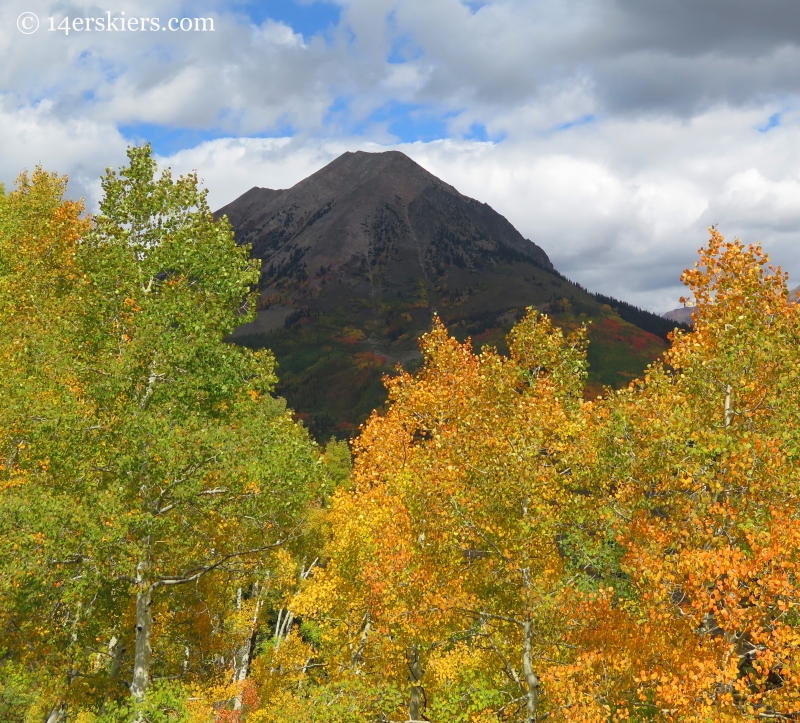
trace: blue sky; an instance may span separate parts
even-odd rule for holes
[[[302,34],[304,38],[309,39],[314,35],[323,34],[338,25],[341,17],[341,7],[334,2],[319,1],[315,2],[299,2],[295,0],[270,0],[264,1],[235,2],[228,5],[229,9],[235,13],[240,13],[255,25],[261,25],[265,20],[270,19],[284,23],[291,27],[296,32]]]
[[[793,0],[774,0],[768,4],[729,0],[722,14],[718,0],[639,0],[270,0],[263,2],[228,0],[112,0],[103,8],[115,17],[159,18],[159,32],[49,32],[48,24],[103,14],[91,0],[3,0],[0,13],[0,180],[9,185],[20,170],[38,163],[70,175],[70,193],[97,204],[98,178],[106,167],[123,163],[127,144],[149,141],[164,162],[180,172],[196,169],[207,184],[212,204],[221,206],[254,185],[279,188],[294,184],[346,150],[401,150],[466,194],[489,203],[550,254],[557,268],[584,285],[658,311],[674,307],[683,290],[678,279],[714,223],[727,235],[762,241],[775,260],[800,279],[800,122],[795,108],[800,91],[800,5]],[[172,18],[213,18],[214,32],[163,30]],[[23,34],[16,23],[23,13],[35,13],[41,21],[37,31]]]
[[[454,123],[468,108],[434,102],[406,102],[388,93],[380,102],[354,108],[353,97],[341,96],[328,98],[327,113],[321,118],[315,134],[321,138],[331,133],[343,133],[369,141],[377,136],[386,142],[414,143],[456,138],[488,142],[502,140],[504,132],[490,133],[484,123],[476,121],[454,128]],[[300,36],[304,44],[322,44],[330,46],[340,43],[353,47],[356,36],[346,18],[342,17],[343,6],[324,0],[270,0],[266,2],[234,2],[218,5],[217,10],[230,21],[258,27],[268,24],[280,24]],[[192,125],[133,122],[117,126],[126,139],[136,142],[149,141],[158,154],[167,156],[210,140],[227,137],[236,133],[236,127],[224,119],[228,110],[221,107],[219,122],[207,121],[197,128]],[[388,11],[385,16],[387,32],[385,51],[381,59],[389,67],[401,72],[411,64],[424,62],[424,51],[412,34],[399,30],[395,11]],[[300,130],[288,117],[277,117],[248,132],[248,136],[261,138],[293,136]],[[464,2],[463,6],[472,16],[489,3],[485,2]],[[583,117],[558,125],[557,131],[588,121]],[[94,97],[90,90],[86,98]]]

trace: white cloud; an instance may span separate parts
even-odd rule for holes
[[[582,284],[657,311],[672,309],[685,288],[678,282],[681,271],[695,262],[697,249],[707,241],[707,226],[715,222],[727,237],[741,236],[745,242],[762,241],[773,260],[800,278],[800,246],[796,241],[800,224],[800,158],[787,159],[787,148],[800,148],[800,124],[763,133],[754,131],[751,112],[717,108],[689,123],[673,119],[622,120],[572,128],[553,137],[511,137],[497,144],[455,140],[393,145],[467,195],[489,203],[526,235],[544,248],[561,271]],[[212,205],[221,207],[254,185],[279,189],[293,185],[346,150],[384,150],[389,147],[346,138],[338,140],[300,142],[295,139],[227,139],[212,141],[164,160],[183,171],[196,167],[210,189]],[[653,147],[649,158],[638,154]]]
[[[405,62],[391,65],[388,73],[384,79],[380,82],[381,86],[394,92],[399,92],[401,96],[406,96],[420,90],[425,84],[430,74],[430,68],[422,66],[422,64]]]
[[[113,124],[97,122],[81,118],[63,119],[54,114],[51,101],[42,101],[35,107],[17,107],[13,100],[0,96],[0,177],[10,189],[17,175],[24,169],[31,170],[40,163],[45,169],[70,175],[69,194],[74,197],[85,197],[90,208],[94,208],[99,200],[100,187],[99,178],[106,167],[120,164],[126,160],[125,154],[126,142]]]
[[[585,285],[659,311],[673,307],[683,290],[676,279],[706,238],[706,225],[718,223],[724,234],[762,241],[775,261],[800,278],[800,128],[797,24],[800,8],[795,0],[776,0],[768,5],[732,0],[720,16],[717,0],[499,0],[471,6],[457,0],[341,0],[341,23],[325,35],[303,36],[287,23],[270,18],[257,24],[241,17],[239,4],[207,0],[188,6],[178,0],[136,0],[136,15],[165,18],[188,14],[215,17],[215,33],[37,33],[26,37],[15,29],[16,16],[33,9],[41,16],[100,16],[104,10],[90,2],[42,2],[34,8],[26,0],[4,0],[0,10],[0,179],[8,184],[21,169],[38,163],[71,175],[71,191],[95,203],[102,169],[125,162],[122,126],[144,124],[228,134],[165,158],[178,172],[196,168],[209,186],[212,206],[219,207],[253,186],[291,186],[347,149],[381,150],[375,142],[390,143],[392,118],[375,121],[374,111],[392,102],[428,112],[448,129],[450,140],[394,145],[466,194],[489,203],[550,254],[558,269]],[[498,143],[467,141],[477,123]],[[122,0],[113,0],[113,13],[133,10]],[[251,137],[285,132],[291,127],[293,138]]]

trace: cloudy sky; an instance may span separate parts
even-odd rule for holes
[[[198,169],[216,209],[253,186],[287,188],[347,150],[401,150],[464,193],[490,204],[548,253],[558,269],[581,284],[661,313],[676,306],[683,289],[677,277],[693,262],[713,223],[727,236],[762,242],[772,258],[800,284],[800,1],[784,0],[263,0],[259,2],[112,0],[106,3],[3,0],[0,4],[0,180],[10,187],[19,171],[40,164],[71,176],[70,193],[96,205],[102,169],[124,163],[127,144],[149,140],[164,163],[181,172]],[[212,18],[214,30],[202,31],[196,17]]]

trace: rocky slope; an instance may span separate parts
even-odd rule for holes
[[[617,311],[640,325],[625,322],[614,310],[614,300],[593,295],[558,274],[544,250],[525,238],[502,216],[487,205],[464,196],[400,152],[347,153],[288,190],[254,188],[217,212],[231,220],[238,242],[252,245],[252,255],[263,260],[258,319],[235,332],[237,343],[273,349],[279,362],[280,391],[318,437],[352,434],[368,412],[386,399],[380,377],[400,364],[409,369],[419,362],[416,338],[429,327],[435,311],[460,339],[470,335],[476,344],[504,345],[504,334],[529,305],[537,306],[568,326],[592,319],[590,356],[592,389],[627,382],[666,347],[663,337],[671,324],[621,303]]]

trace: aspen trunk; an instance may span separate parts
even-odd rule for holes
[[[113,637],[109,644],[109,652],[112,656],[112,661],[110,671],[110,681],[114,687],[119,679],[124,655],[127,650],[127,646],[124,642]]]
[[[254,587],[254,592],[256,599],[253,617],[248,636],[245,640],[234,658],[234,667],[235,681],[241,683],[245,680],[249,674],[251,664],[255,649],[258,630],[258,617],[261,605],[259,584],[257,582]],[[242,706],[242,691],[240,690],[234,701],[234,710],[240,710]],[[241,609],[241,588],[237,595],[237,607]]]
[[[294,615],[287,608],[285,616],[283,613],[285,608],[281,608],[276,625],[275,639],[276,639],[275,649],[276,653],[280,647],[282,639],[288,639],[294,619]]]
[[[363,661],[363,653],[367,643],[371,627],[371,618],[368,610],[364,617],[365,623],[362,632],[357,650],[351,656],[351,665],[355,670]]]
[[[255,650],[255,646],[257,637],[257,629],[253,628],[249,637],[240,648],[237,655],[238,660],[235,671],[235,678],[236,682],[242,683],[248,678],[250,667]],[[241,689],[234,700],[234,710],[240,710],[242,707],[242,693]]]
[[[46,720],[46,723],[65,723],[66,719],[67,709],[66,703],[60,702],[52,709]]]
[[[533,670],[532,655],[532,622],[528,619],[524,625],[523,664],[523,669],[528,688],[527,703],[527,717],[528,723],[534,723],[536,719],[536,712],[538,703],[540,688],[539,680]]]
[[[109,643],[108,649],[110,657],[112,657],[109,676],[110,682],[109,690],[106,691],[100,709],[100,716],[104,713],[109,699],[118,683],[122,668],[124,656],[127,651],[127,646],[125,642],[114,636]]]
[[[136,632],[133,679],[131,686],[131,693],[136,700],[140,701],[144,699],[149,682],[149,673],[152,654],[151,640],[152,630],[152,612],[151,608],[153,587],[148,578],[149,564],[149,537],[145,541],[148,554],[145,559],[141,561],[137,567],[137,581]]]
[[[727,385],[724,406],[724,422],[726,429],[730,426],[732,418],[731,398],[732,390],[731,385]]]
[[[422,688],[419,684],[423,674],[420,663],[420,659],[419,652],[416,646],[412,646],[409,656],[409,667],[411,680],[412,682],[410,695],[409,714],[409,722],[421,721],[421,698]]]

